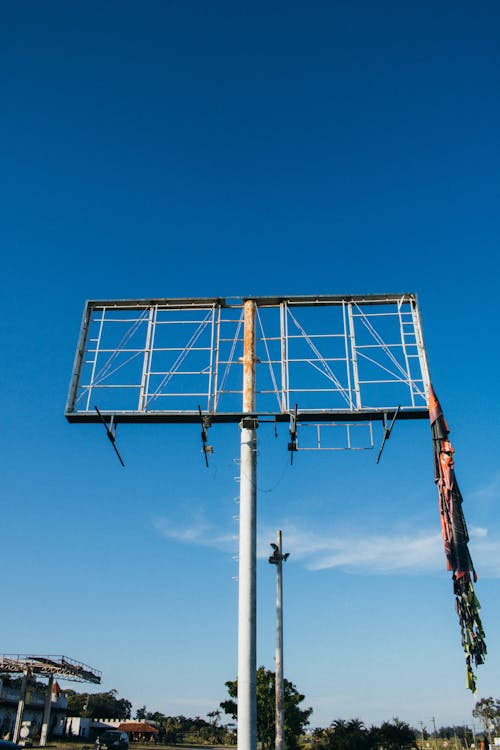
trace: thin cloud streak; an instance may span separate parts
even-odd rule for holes
[[[488,483],[477,489],[469,494],[469,497],[477,499],[487,500],[494,499],[498,499],[500,495],[500,471],[493,476],[493,478]]]
[[[287,550],[293,550],[293,557],[302,560],[307,569],[315,571],[335,568],[354,573],[373,574],[410,573],[439,570],[442,565],[442,547],[439,533],[420,533],[416,535],[346,534],[316,534],[312,532],[304,533],[291,525],[285,532]]]
[[[166,518],[156,520],[154,526],[161,535],[167,538],[184,543],[214,548],[224,552],[233,552],[237,549],[238,541],[238,535],[233,533],[221,534],[217,534],[213,526],[203,521],[198,521],[190,525],[183,527],[178,526]]]
[[[318,532],[301,529],[290,522],[282,526],[286,550],[309,571],[336,569],[355,574],[370,575],[419,574],[440,572],[446,569],[442,540],[439,532],[422,530],[403,534],[379,534],[352,532]],[[155,522],[155,527],[162,536],[182,543],[213,548],[234,555],[238,550],[238,535],[234,533],[219,533],[214,525],[200,519],[182,527],[164,518]],[[500,578],[500,540],[488,538],[488,530],[480,527],[470,527],[470,532],[472,556],[477,570],[482,577]],[[261,527],[259,531],[257,556],[261,559],[267,558],[270,550],[269,543],[275,539],[276,529]]]

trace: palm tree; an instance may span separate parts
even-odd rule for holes
[[[343,719],[337,719],[332,722],[331,722],[330,726],[333,730],[338,732],[340,733],[345,732],[347,725],[347,721]]]
[[[328,750],[364,750],[368,744],[368,733],[363,723],[360,719],[352,719],[348,721],[341,719],[337,719],[331,723],[327,745]]]
[[[362,720],[358,718],[354,718],[349,720],[346,727],[349,732],[365,732],[366,728]]]

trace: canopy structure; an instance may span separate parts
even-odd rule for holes
[[[101,680],[101,672],[83,663],[62,655],[35,655],[5,654],[0,656],[0,674],[21,674],[22,678],[15,726],[12,738],[14,742],[18,741],[21,728],[29,678],[35,676],[48,678],[40,739],[40,747],[46,745],[51,709],[51,696],[55,679],[100,684]]]
[[[101,684],[101,672],[83,663],[62,655],[21,655],[5,654],[0,656],[0,673],[15,673],[35,675],[46,677],[54,677],[71,681],[84,682],[90,682],[96,684]]]

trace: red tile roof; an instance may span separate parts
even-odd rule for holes
[[[146,723],[140,722],[125,722],[120,724],[117,728],[118,730],[133,733],[158,733],[158,729]]]

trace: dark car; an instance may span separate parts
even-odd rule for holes
[[[106,730],[96,738],[96,746],[97,750],[105,749],[108,750],[128,750],[129,742],[128,734],[126,732],[118,730]]]
[[[5,740],[0,740],[0,750],[15,750],[16,748],[20,748],[21,746],[13,742]]]

